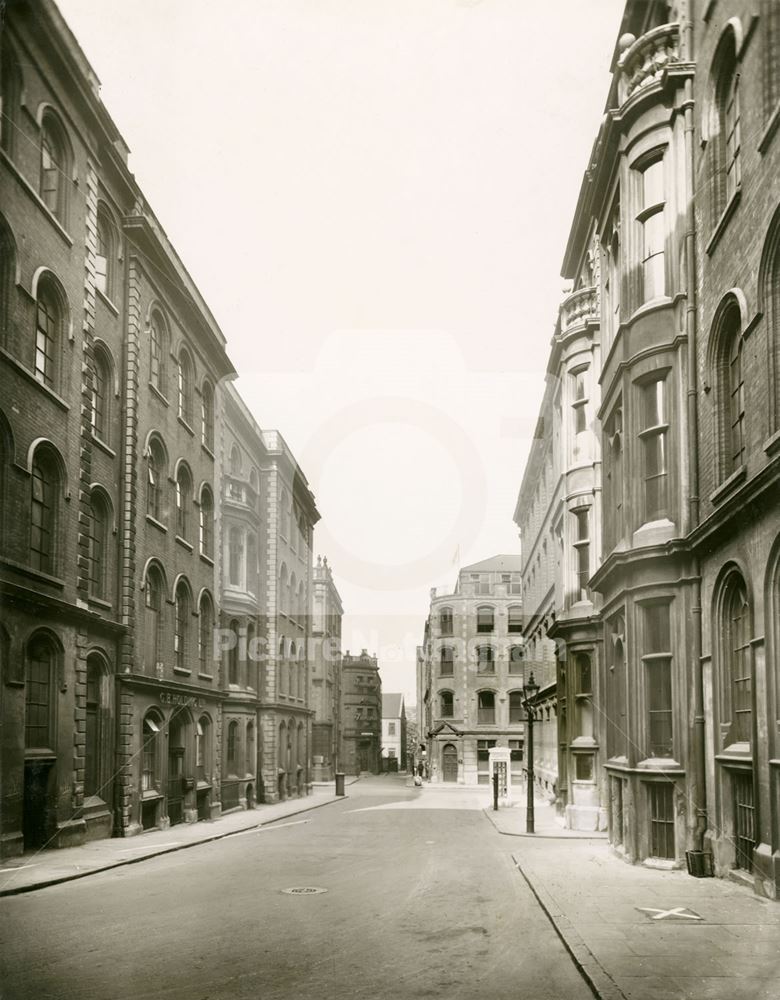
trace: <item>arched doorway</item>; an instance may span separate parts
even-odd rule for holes
[[[179,710],[172,715],[169,722],[167,792],[167,813],[171,826],[182,822],[184,818],[183,804],[184,798],[185,754],[187,742],[189,717],[186,712]]]
[[[444,746],[442,753],[442,773],[444,782],[457,782],[458,776],[458,757],[456,745],[449,743]]]

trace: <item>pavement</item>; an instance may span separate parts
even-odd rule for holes
[[[629,864],[614,854],[604,839],[527,838],[512,847],[512,858],[597,998],[607,1000],[780,1000],[780,904],[756,897],[748,887],[725,879],[691,877],[683,870],[657,870]]]
[[[212,820],[188,824],[180,824],[165,830],[151,830],[130,838],[110,838],[92,841],[79,846],[59,849],[43,849],[4,860],[0,865],[0,897],[14,895],[86,877],[102,871],[137,863],[156,856],[179,851],[273,823],[344,799],[349,796],[336,796],[334,782],[314,783],[311,794],[300,798],[292,798],[275,804],[259,805],[251,810],[236,810]],[[358,781],[358,777],[350,777],[344,782],[348,786]]]

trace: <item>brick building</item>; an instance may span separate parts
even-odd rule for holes
[[[357,774],[364,772],[380,774],[382,702],[381,680],[376,656],[371,656],[365,649],[358,655],[351,655],[348,649],[341,659],[341,691],[340,712],[341,744],[339,756],[339,767],[344,773]]]
[[[631,861],[674,867],[701,851],[712,855],[716,874],[740,878],[764,895],[777,899],[780,880],[779,664],[778,649],[780,514],[778,507],[780,384],[778,360],[780,170],[777,128],[780,117],[780,7],[777,3],[724,0],[664,2],[629,0],[620,26],[605,113],[584,177],[562,271],[576,286],[562,308],[562,320],[579,294],[590,298],[591,351],[585,395],[592,404],[593,513],[602,492],[601,532],[590,535],[592,573],[584,588],[594,612],[578,621],[556,621],[549,634],[565,641],[558,695],[567,699],[568,722],[561,726],[561,743],[572,748],[584,733],[572,721],[572,699],[592,704],[585,720],[602,773],[597,782],[613,848]],[[591,692],[578,683],[575,641],[589,654]]]
[[[302,471],[279,431],[269,430],[263,434],[267,457],[263,472],[266,567],[266,600],[268,659],[261,712],[263,779],[266,801],[306,794],[311,786],[311,752],[312,718],[309,653],[312,621],[312,559],[313,529],[319,518],[313,495]]]
[[[524,671],[520,556],[500,555],[462,568],[453,592],[441,594],[432,589],[424,641],[418,661],[418,702],[422,707],[419,739],[424,745],[429,779],[434,782],[455,782],[468,785],[487,784],[489,777],[489,749],[495,746],[509,747],[512,752],[512,770],[517,779],[521,778],[525,721],[522,694]]]
[[[326,558],[318,557],[313,570],[313,611],[309,660],[311,664],[311,706],[314,712],[312,727],[312,761],[314,781],[331,780],[339,768],[338,755],[341,739],[341,722],[339,708],[341,693],[341,646],[343,606]]]
[[[0,593],[1,773],[0,854],[203,820],[309,788],[311,741],[307,641],[310,631],[312,530],[319,516],[305,478],[278,432],[262,432],[227,378],[234,375],[222,333],[128,169],[128,150],[100,99],[99,82],[53,2],[20,0],[5,7],[0,60]]]
[[[261,472],[268,464],[263,434],[233,385],[225,382],[219,387],[217,444],[219,493],[216,527],[218,537],[214,549],[219,585],[221,637],[215,645],[214,671],[219,672],[222,695],[220,782],[222,809],[250,806],[265,799],[259,711],[261,700],[270,695],[266,688],[267,638],[266,601],[267,564],[266,532],[263,515],[265,493]]]

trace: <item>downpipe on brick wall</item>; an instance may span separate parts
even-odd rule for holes
[[[687,407],[688,429],[687,450],[689,491],[688,502],[688,535],[699,524],[698,417],[697,306],[696,271],[696,222],[694,201],[695,187],[695,134],[693,81],[689,76],[684,83],[684,136],[686,167],[686,221],[685,244],[686,279]],[[707,821],[707,802],[705,764],[705,745],[706,737],[703,694],[701,576],[698,557],[692,557],[693,605],[691,609],[693,621],[693,779],[692,796],[695,808],[694,850],[703,850]],[[689,0],[681,3],[681,34],[683,59],[693,64],[693,25]]]

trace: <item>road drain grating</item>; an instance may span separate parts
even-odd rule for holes
[[[322,894],[329,890],[320,887],[302,886],[292,887],[281,890],[283,894],[299,895]]]

